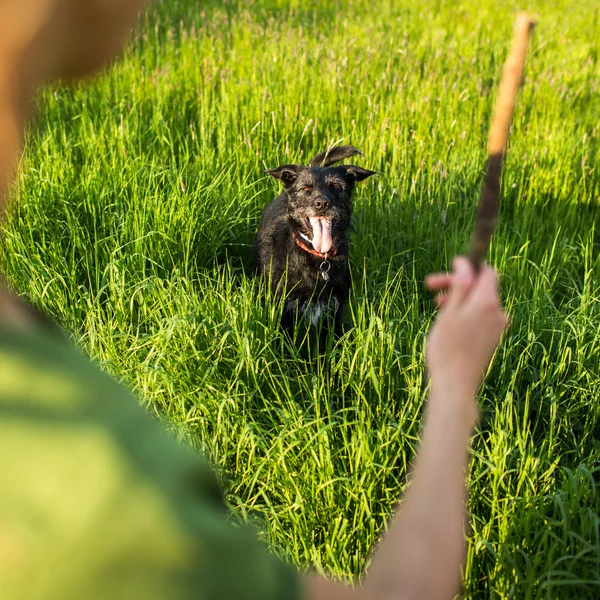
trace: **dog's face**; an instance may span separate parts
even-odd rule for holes
[[[356,183],[376,173],[353,165],[344,165],[333,167],[305,167],[300,165],[288,164],[266,172],[283,182],[288,196],[289,214],[294,224],[303,237],[310,241],[317,252],[326,253],[336,246],[350,224],[352,209],[351,195]]]

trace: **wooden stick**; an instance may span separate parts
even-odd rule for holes
[[[526,12],[520,12],[517,16],[512,47],[503,68],[499,92],[489,133],[487,171],[484,185],[481,195],[470,250],[468,256],[476,271],[478,271],[485,256],[497,221],[502,165],[517,94],[521,80],[530,36],[535,22]]]

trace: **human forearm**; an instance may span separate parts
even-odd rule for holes
[[[434,383],[428,404],[421,446],[408,490],[398,508],[387,533],[377,548],[362,589],[351,590],[339,584],[314,577],[308,581],[309,598],[316,600],[369,600],[452,599],[458,590],[460,582],[460,566],[464,553],[465,492],[464,471],[468,455],[468,442],[476,416],[473,394],[458,385],[452,386],[440,381],[439,387]],[[457,410],[457,406],[462,406],[465,410]]]
[[[464,551],[463,535],[465,514],[465,497],[464,472],[467,456],[468,441],[476,414],[472,397],[459,386],[436,387],[434,382],[428,406],[421,447],[409,487],[387,534],[377,549],[364,587],[372,598],[403,598],[452,598],[458,589],[460,581],[460,564]],[[456,405],[463,406],[464,410],[456,410]]]

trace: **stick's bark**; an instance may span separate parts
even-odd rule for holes
[[[477,271],[486,255],[497,219],[503,158],[508,138],[509,128],[522,75],[529,41],[534,21],[526,12],[520,12],[517,17],[512,47],[503,68],[498,97],[490,129],[488,145],[488,161],[486,177],[479,203],[474,232],[468,257]]]

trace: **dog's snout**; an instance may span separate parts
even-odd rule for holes
[[[322,199],[317,199],[314,204],[316,208],[320,210],[323,209],[327,209],[330,207],[330,203],[328,200],[321,198]]]

